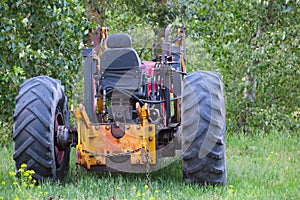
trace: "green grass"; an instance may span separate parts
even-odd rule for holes
[[[300,155],[299,134],[273,131],[270,133],[252,133],[251,136],[245,136],[241,134],[231,134],[227,136],[227,167],[228,183],[226,187],[202,187],[195,185],[182,183],[181,161],[178,161],[161,170],[152,173],[151,178],[151,188],[145,189],[145,174],[107,173],[96,173],[80,171],[78,186],[76,187],[74,183],[74,154],[72,159],[70,174],[63,183],[51,183],[47,182],[35,187],[26,189],[18,184],[14,185],[15,179],[8,173],[15,170],[12,155],[13,154],[12,145],[5,147],[1,147],[0,182],[0,199],[13,199],[17,196],[21,199],[45,199],[51,195],[55,199],[79,199],[85,200],[94,199],[129,199],[194,199],[300,199]]]

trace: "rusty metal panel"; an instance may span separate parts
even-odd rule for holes
[[[156,164],[156,149],[155,124],[147,124],[143,127],[138,124],[124,124],[125,133],[123,137],[119,138],[115,138],[112,133],[112,125],[106,124],[95,124],[90,122],[88,117],[85,111],[84,106],[80,105],[79,108],[72,110],[73,113],[78,122],[78,133],[77,156],[76,154],[77,163],[84,166],[88,169],[94,165],[105,165],[108,157],[123,155],[129,152],[134,152],[130,153],[131,157],[131,164],[139,164],[144,165],[146,162],[146,149],[150,150],[149,151],[149,157],[148,161],[152,164]],[[139,150],[136,152],[132,151]]]

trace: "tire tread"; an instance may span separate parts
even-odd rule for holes
[[[182,162],[183,166],[183,177],[186,182],[192,182],[202,184],[218,184],[225,185],[227,177],[226,174],[225,136],[226,125],[225,118],[225,110],[223,88],[221,78],[219,74],[205,71],[197,71],[187,75],[185,79],[183,88],[182,111],[182,119],[181,128],[183,137],[182,145],[183,143],[183,158]]]
[[[15,160],[16,168],[19,169],[22,163],[27,163],[27,169],[31,169],[35,171],[34,178],[38,180],[43,179],[47,179],[56,180],[60,175],[63,176],[68,172],[62,171],[69,168],[69,155],[67,155],[63,158],[65,159],[63,169],[59,172],[57,172],[61,169],[57,169],[56,162],[54,144],[54,119],[56,108],[60,103],[62,107],[64,115],[65,125],[69,126],[69,116],[67,108],[67,99],[64,93],[64,89],[61,85],[60,81],[44,76],[40,76],[27,80],[21,85],[19,94],[16,98],[16,107],[14,115],[14,129],[13,133],[14,149],[13,159]],[[67,153],[70,153],[69,148]]]

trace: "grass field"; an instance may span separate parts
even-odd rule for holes
[[[182,182],[181,162],[177,161],[165,168],[152,173],[151,178],[151,188],[145,187],[145,174],[105,173],[96,173],[80,171],[78,186],[76,187],[74,183],[74,155],[72,156],[71,167],[69,175],[64,182],[58,183],[51,183],[47,182],[37,186],[25,187],[9,173],[15,171],[12,156],[13,153],[12,144],[5,147],[0,147],[1,156],[0,177],[0,199],[80,199],[84,200],[95,199],[101,199],[106,200],[115,199],[120,200],[125,199],[129,200],[134,199],[148,199],[152,200],[156,199],[179,199],[277,199],[300,199],[300,138],[299,133],[293,133],[272,131],[271,133],[252,133],[251,136],[245,136],[241,134],[232,134],[227,135],[227,168],[228,182],[226,187],[200,187],[197,185],[186,184]]]

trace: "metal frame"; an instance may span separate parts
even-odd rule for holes
[[[121,133],[121,137],[114,137],[114,125],[105,120],[106,93],[102,94],[95,88],[100,77],[100,55],[100,50],[105,51],[106,47],[105,42],[108,35],[108,28],[102,28],[96,29],[94,36],[100,38],[94,38],[95,42],[95,48],[83,50],[84,61],[85,95],[85,108],[82,104],[77,108],[72,108],[72,111],[77,121],[77,130],[76,163],[89,170],[98,169],[102,171],[108,170],[113,171],[144,172],[146,169],[144,165],[151,164],[151,171],[158,168],[159,159],[166,157],[171,157],[175,156],[175,151],[181,149],[181,137],[179,133],[180,117],[180,96],[175,96],[171,99],[171,91],[176,87],[177,93],[181,94],[181,78],[185,73],[185,55],[180,54],[180,58],[177,62],[169,61],[171,54],[171,43],[168,38],[171,27],[170,24],[166,29],[166,41],[162,43],[165,54],[152,70],[152,79],[144,84],[150,84],[153,92],[155,86],[160,95],[160,100],[153,99],[149,100],[141,99],[133,94],[132,97],[137,100],[136,109],[140,124],[130,123],[118,124]],[[154,105],[159,104],[161,108],[161,112],[165,115],[164,127],[157,127],[154,123],[148,122],[150,118],[150,110],[149,105]],[[184,26],[177,31],[178,37],[175,43],[181,50],[185,42],[185,32]],[[116,164],[110,160],[123,156],[124,157],[131,157],[126,162],[122,162],[119,166],[111,166]],[[179,71],[172,68],[172,64],[179,64],[180,68]],[[171,113],[171,101],[174,101],[174,113]],[[162,141],[162,147],[158,146],[158,140]],[[172,119],[172,114],[174,114],[175,119]],[[153,79],[156,79],[156,84]]]

